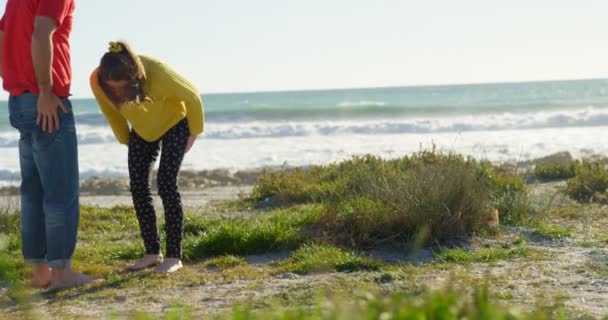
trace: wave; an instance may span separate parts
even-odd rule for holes
[[[354,102],[344,101],[336,105],[326,106],[280,107],[262,103],[250,104],[246,107],[233,109],[227,108],[205,108],[205,120],[210,123],[222,123],[268,121],[300,121],[325,119],[340,120],[374,118],[388,118],[436,113],[475,112],[475,110],[458,109],[451,107],[438,107],[434,108],[418,107],[409,107],[394,105],[387,105],[383,102],[373,101],[358,101]],[[87,112],[74,115],[77,123],[95,126],[104,126],[108,123],[100,112]]]
[[[372,119],[376,120],[385,119],[412,119],[416,118],[478,115],[502,114],[506,111],[520,114],[547,111],[570,111],[591,107],[586,103],[565,105],[559,103],[553,104],[523,104],[507,106],[503,105],[467,105],[463,106],[426,104],[414,105],[389,104],[383,101],[369,100],[345,100],[329,106],[318,105],[291,107],[281,107],[259,103],[251,104],[244,108],[205,108],[205,120],[209,123],[244,123],[260,121],[293,121],[297,122],[306,121],[344,121],[353,120],[362,121]],[[82,112],[76,114],[76,123],[93,126],[107,126],[107,121],[100,112]],[[590,106],[599,109],[604,108],[608,109],[608,105],[601,103]]]
[[[110,128],[108,127],[102,127],[83,125],[78,124],[77,131],[78,144],[93,144],[113,142],[117,141]],[[12,129],[9,131],[0,131],[0,148],[13,147],[18,146],[19,139],[19,135],[18,131]]]
[[[387,102],[371,101],[367,101],[364,100],[360,101],[344,101],[337,104],[338,107],[366,107],[381,106],[385,106]]]
[[[435,133],[485,131],[520,130],[552,128],[608,126],[608,109],[589,108],[567,111],[524,113],[507,113],[476,116],[472,115],[456,117],[431,117],[396,120],[338,121],[259,121],[235,123],[208,123],[203,136],[208,139],[244,139],[319,136],[350,135],[354,134],[367,135],[386,134]],[[116,139],[108,126],[95,126],[78,124],[78,140],[80,144],[116,143]],[[0,132],[0,147],[14,147],[18,144],[19,135],[15,130]]]
[[[483,131],[518,130],[570,127],[585,127],[608,126],[608,109],[585,108],[577,111],[525,113],[521,114],[507,113],[498,115],[468,116],[449,118],[425,118],[398,120],[389,120],[357,122],[347,121],[299,122],[259,122],[228,125],[221,125],[209,126],[205,134],[205,138],[218,139],[273,138],[286,137],[298,137],[314,135],[337,135],[360,134],[364,135],[383,134],[432,133]]]
[[[578,110],[582,108],[594,107],[599,109],[604,108],[608,109],[608,105],[601,104],[591,105],[583,103],[579,104],[564,105],[559,103],[553,104],[524,104],[508,106],[502,105],[457,106],[451,105],[394,105],[379,101],[363,100],[359,101],[343,101],[331,106],[312,106],[293,108],[284,108],[269,106],[252,105],[245,109],[205,109],[206,121],[210,123],[225,123],[267,121],[293,121],[297,122],[306,121],[345,121],[352,120],[363,121],[371,119],[377,120],[386,119],[410,119],[430,117],[464,116],[468,115],[481,116],[494,114],[499,115],[507,111],[513,113],[528,113],[541,112],[545,110],[555,111]]]

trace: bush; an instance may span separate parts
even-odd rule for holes
[[[358,157],[336,164],[279,172],[264,172],[256,185],[252,196],[256,201],[273,199],[281,204],[315,202],[323,203],[326,209],[316,225],[327,235],[342,243],[364,246],[375,245],[384,241],[417,237],[423,233],[427,241],[441,241],[467,236],[481,229],[486,217],[496,206],[497,199],[503,199],[503,193],[517,194],[523,201],[527,198],[524,181],[520,176],[486,162],[480,163],[473,159],[456,155],[439,153],[432,150],[417,153],[411,156],[392,160],[384,160],[370,155]],[[517,202],[499,201],[499,209],[511,215],[524,215],[526,207]]]
[[[537,164],[534,170],[534,175],[537,179],[544,180],[548,180],[569,179],[575,176],[579,168],[580,164],[578,161],[571,161],[573,162],[566,163],[556,162],[548,164]]]
[[[601,200],[605,194],[608,187],[608,172],[606,169],[605,164],[601,161],[589,161],[585,160],[579,167],[575,176],[567,181],[566,194],[574,200],[584,202],[596,200]]]

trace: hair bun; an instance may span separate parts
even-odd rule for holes
[[[123,45],[121,43],[117,42],[110,42],[109,45],[108,51],[112,53],[119,53],[123,51],[124,49]]]

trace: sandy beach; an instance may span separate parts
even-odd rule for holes
[[[185,191],[181,192],[183,206],[187,209],[196,211],[219,201],[236,200],[241,196],[247,195],[251,190],[253,186],[224,186],[220,187],[212,187],[197,191]],[[116,206],[132,206],[132,200],[130,194],[125,193],[118,195],[84,195],[80,197],[81,204],[84,205],[105,208],[110,208]],[[153,195],[154,200],[154,204],[157,209],[162,209],[162,203],[159,195]]]
[[[56,293],[31,293],[33,299],[30,303],[37,315],[47,318],[84,316],[97,318],[143,310],[154,315],[164,314],[176,305],[175,297],[180,296],[179,304],[189,306],[196,316],[207,317],[225,313],[237,302],[267,306],[269,301],[280,304],[307,301],[321,290],[351,295],[353,290],[368,288],[374,292],[403,293],[414,296],[427,289],[441,289],[454,284],[460,288],[471,288],[486,281],[501,303],[509,303],[527,308],[551,301],[548,308],[562,307],[575,318],[579,315],[600,318],[608,313],[608,295],[606,278],[608,241],[605,234],[608,224],[606,206],[601,203],[583,203],[572,200],[565,193],[566,179],[543,181],[540,176],[529,176],[534,165],[566,165],[574,161],[568,152],[505,168],[526,176],[525,196],[538,213],[530,213],[530,223],[500,225],[498,232],[474,234],[467,240],[427,246],[412,251],[404,249],[399,241],[389,241],[372,248],[337,245],[336,249],[322,249],[326,240],[315,239],[314,226],[285,230],[293,223],[306,223],[320,207],[316,204],[280,202],[267,207],[268,198],[253,200],[262,206],[251,206],[240,200],[250,195],[253,184],[227,185],[237,182],[232,174],[186,173],[183,178],[182,199],[186,210],[185,245],[189,257],[182,272],[173,277],[157,277],[147,271],[135,274],[120,271],[140,253],[140,240],[129,194],[125,189],[125,179],[94,179],[83,183],[80,240],[76,258],[78,267],[103,279],[105,283],[89,288],[78,288]],[[326,260],[356,259],[348,263],[379,263],[381,268],[345,269],[324,265]],[[10,317],[22,315],[20,308],[8,295],[8,290],[0,284],[0,302],[4,301],[3,311]],[[305,270],[287,268],[307,250],[331,250],[328,257],[311,255]],[[301,232],[301,246],[273,245]],[[323,187],[305,188],[297,183],[283,185],[295,192],[312,192]],[[18,197],[6,195],[0,198],[0,203],[17,208]],[[157,212],[162,218],[162,205],[159,197],[154,195]],[[103,252],[112,252],[109,260]],[[311,217],[297,220],[302,215]]]

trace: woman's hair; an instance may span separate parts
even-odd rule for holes
[[[146,74],[143,66],[139,58],[128,44],[119,40],[118,42],[110,42],[109,51],[104,54],[101,60],[98,70],[98,81],[101,88],[111,101],[117,106],[123,103],[139,103],[149,99],[143,90],[146,79]],[[118,96],[105,82],[111,80],[126,80],[128,83],[126,90],[126,94]]]

